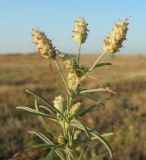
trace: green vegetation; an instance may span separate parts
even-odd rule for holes
[[[112,66],[106,66],[103,70],[102,68],[92,74],[92,76],[95,80],[95,83],[89,83],[90,80],[85,81],[86,85],[93,88],[99,86],[100,82],[98,79],[102,80],[102,85],[110,87],[117,93],[111,100],[106,102],[104,106],[93,110],[92,115],[87,114],[84,120],[88,125],[102,132],[101,133],[114,131],[115,135],[110,141],[114,152],[113,160],[145,160],[146,158],[146,117],[146,68],[146,57],[142,56],[118,56],[116,57],[107,57],[107,61],[112,62]],[[50,65],[47,60],[41,60],[35,55],[23,55],[21,56],[18,55],[14,56],[0,56],[0,61],[2,62],[0,65],[0,107],[1,111],[0,116],[0,159],[6,160],[11,158],[21,160],[31,159],[33,160],[40,159],[44,156],[45,157],[46,149],[42,149],[41,151],[37,151],[37,149],[23,152],[26,148],[36,144],[36,143],[41,141],[35,137],[31,138],[27,130],[34,129],[41,131],[41,125],[35,116],[23,115],[16,110],[15,107],[21,104],[28,105],[33,105],[34,101],[32,97],[24,92],[25,89],[29,89],[47,98],[52,102],[56,93],[62,93],[62,89],[58,86],[63,85],[60,79],[57,71],[53,64],[52,65],[53,70],[50,69]],[[82,62],[87,65],[95,60],[95,56],[82,56]],[[93,155],[102,149],[101,143],[98,146],[96,142],[95,152],[89,153]],[[59,132],[59,129],[53,123],[48,125]],[[88,104],[88,100],[82,102]],[[18,151],[20,153],[14,156]],[[97,95],[95,96],[99,97],[102,95]],[[93,92],[91,95],[95,95]]]

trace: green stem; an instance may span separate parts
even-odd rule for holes
[[[105,55],[105,53],[103,52],[94,63],[91,67],[90,66],[89,72],[93,70],[96,65]]]
[[[94,63],[90,68],[89,71],[79,80],[81,81],[93,70],[96,65],[105,55],[104,51],[97,59]]]
[[[69,95],[71,95],[70,91],[69,90],[68,86],[65,79],[63,75],[63,73],[61,69],[57,60],[55,58],[54,61],[56,65],[61,77],[66,88],[66,90]]]
[[[78,46],[78,53],[77,57],[78,65],[80,65],[80,58],[81,46],[81,42]]]

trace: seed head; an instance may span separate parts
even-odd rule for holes
[[[78,152],[81,152],[81,146],[78,146],[74,149]]]
[[[58,95],[60,96],[56,96],[53,102],[54,103],[54,107],[58,109],[58,110],[62,112],[64,103],[64,97],[63,99],[62,95]]]
[[[69,72],[67,78],[67,80],[68,86],[70,90],[75,91],[77,88],[79,84],[79,82],[80,82],[78,77],[75,72]]]
[[[36,29],[32,29],[32,38],[34,42],[36,45],[36,46],[40,53],[42,57],[47,58],[45,59],[54,58],[56,57],[56,53],[55,49],[52,44],[51,41],[52,40],[50,40],[46,37],[45,33]]]
[[[58,136],[57,140],[59,144],[64,144],[65,142],[65,140],[63,136],[61,135],[59,136]]]
[[[108,53],[112,54],[118,51],[122,46],[123,41],[126,40],[126,36],[128,29],[128,19],[123,19],[125,20],[121,20],[116,23],[112,31],[104,40],[104,52],[108,54]]]
[[[85,42],[88,34],[86,33],[90,30],[87,29],[87,25],[88,25],[83,17],[79,17],[75,22],[75,25],[73,31],[73,39],[79,44],[81,44]]]
[[[77,115],[76,114],[79,110],[81,106],[81,102],[79,102],[75,103],[75,104],[71,106],[70,112],[71,116]]]

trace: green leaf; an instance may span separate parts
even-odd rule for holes
[[[60,146],[61,145],[49,144],[51,145],[47,144],[39,144],[32,147],[35,148],[59,148]]]
[[[77,70],[82,73],[84,74],[88,72],[89,71],[89,67],[87,67],[81,64],[80,66],[77,62],[76,60],[75,62],[75,66],[76,70]]]
[[[41,116],[47,117],[52,120],[55,120],[53,117],[41,112],[37,111],[36,110],[29,107],[23,106],[19,106],[15,108],[18,109],[24,112],[36,115]]]
[[[28,131],[28,133],[35,135],[38,137],[44,142],[49,145],[54,143],[46,137],[46,136],[39,132],[33,131]]]
[[[52,112],[52,106],[53,108],[52,104],[51,104],[45,99],[39,95],[37,95],[37,94],[32,92],[28,90],[26,90],[24,91],[32,95],[42,102],[48,107],[50,108],[47,108],[51,111],[49,112]]]
[[[80,94],[79,96],[87,98],[93,101],[98,103],[99,101],[99,100],[95,98],[84,94]],[[111,98],[108,97],[106,98],[105,99],[105,100],[109,100]]]
[[[80,92],[80,94],[88,93],[99,92],[103,92],[107,91],[103,88],[98,88],[96,89],[87,89]]]
[[[42,116],[39,116],[39,119],[42,124],[47,131],[52,135],[54,136],[55,135],[52,129],[48,127],[47,123],[45,121]],[[38,112],[39,112],[39,108],[36,100],[35,101],[35,107]]]
[[[94,137],[90,139],[95,140],[95,138],[99,140],[107,149],[109,153],[111,158],[112,158],[112,150],[110,146],[106,140],[107,139],[103,139],[105,138],[100,135],[100,134],[93,130],[88,127],[85,128],[89,131],[87,132],[91,132],[89,133]],[[81,124],[80,126],[77,120],[72,120],[71,123],[71,125],[82,130],[84,130],[83,126]]]
[[[97,64],[96,64],[94,68],[100,67],[108,65],[112,65],[112,63],[99,63]]]
[[[64,149],[65,152],[68,156],[69,157],[73,158],[72,149],[70,149],[70,148],[66,146],[65,151]]]
[[[72,120],[71,123],[71,125],[84,131],[88,138],[89,136],[90,138],[90,133],[85,125],[80,122],[76,120]]]
[[[53,159],[54,149],[51,149],[46,158],[46,160],[52,160]]]
[[[82,125],[87,136],[88,137],[90,137],[90,132],[88,132],[88,130],[86,126],[84,124],[80,123],[80,125]]]
[[[109,137],[114,135],[114,133],[112,132],[108,133],[106,133],[102,134],[102,137]]]
[[[95,137],[106,147],[111,158],[112,158],[112,151],[111,147],[108,142],[107,142],[105,138],[103,138],[100,134],[95,131],[92,130],[91,134]]]
[[[49,109],[51,113],[57,113],[61,115],[61,118],[62,116],[65,120],[66,119],[62,113],[56,108],[51,104],[48,102],[46,101],[48,100],[46,100],[42,97],[30,91],[26,90],[26,92],[34,96],[46,105]]]
[[[43,108],[42,109],[49,112],[50,114],[50,110],[48,109],[49,108],[42,105],[39,105],[39,108]]]
[[[109,153],[107,152],[103,152],[105,153],[100,153],[98,156],[97,155],[95,160],[103,159],[104,157],[108,157],[109,155]]]
[[[57,155],[62,159],[60,160],[66,160],[66,159],[59,149],[56,149],[55,151]]]
[[[46,143],[50,145],[50,144],[54,145],[52,141],[47,138],[46,136],[39,132],[33,131],[29,131],[29,133],[35,134],[37,136]],[[55,151],[59,157],[63,160],[65,160],[65,159],[62,153],[57,149]],[[61,147],[60,145],[59,147]]]
[[[97,102],[86,109],[78,114],[80,116],[82,116],[91,111],[91,110],[99,105],[103,104],[104,101],[108,99],[106,98],[102,99],[97,101]]]
[[[84,160],[85,157],[84,157],[88,150],[89,146],[85,147],[85,148],[82,152],[77,160]]]

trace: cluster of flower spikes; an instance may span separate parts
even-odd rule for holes
[[[123,41],[126,39],[126,35],[128,30],[128,19],[123,19],[125,20],[119,20],[115,25],[112,31],[104,40],[104,52],[106,53],[110,53],[112,54],[118,51],[122,46]]]
[[[64,104],[65,106],[64,101],[64,99],[62,95],[58,95],[60,96],[56,96],[53,102],[55,108],[59,109],[58,110],[62,112],[64,109]],[[77,102],[73,104],[70,108],[70,116],[75,116],[77,112],[78,112],[81,106],[81,102]]]
[[[32,38],[34,42],[36,45],[36,46],[40,53],[42,57],[49,59],[50,58],[54,58],[56,57],[56,53],[55,46],[54,48],[51,42],[51,40],[49,40],[46,36],[44,32],[40,31],[37,29],[32,29]]]

